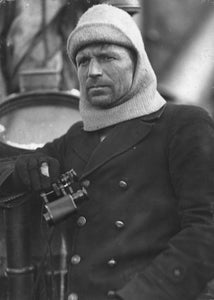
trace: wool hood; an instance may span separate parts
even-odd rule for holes
[[[130,15],[122,9],[106,4],[100,4],[92,7],[85,12],[81,17],[76,27],[71,33],[68,39],[67,46],[68,55],[75,66],[75,59],[76,55],[79,50],[84,47],[96,43],[107,43],[122,46],[134,50],[136,57],[136,65],[132,85],[128,93],[120,100],[120,104],[114,107],[105,109],[93,106],[85,99],[83,98],[80,90],[80,112],[84,125],[84,130],[88,131],[92,131],[107,127],[115,124],[135,118],[152,113],[160,109],[166,103],[157,90],[157,84],[156,77],[150,63],[145,50],[141,33],[137,25]]]

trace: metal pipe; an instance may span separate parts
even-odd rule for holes
[[[8,279],[9,291],[9,300],[29,300],[32,298],[32,294],[34,279],[34,266],[32,265],[30,241],[31,234],[30,230],[31,226],[30,222],[29,205],[30,203],[26,197],[26,201],[22,202],[22,204],[13,208],[8,208],[4,210],[5,231],[6,231],[5,237],[6,241],[7,259],[7,266],[6,271]]]

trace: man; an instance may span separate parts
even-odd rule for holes
[[[167,104],[156,90],[156,78],[146,54],[140,32],[131,17],[125,12],[113,6],[102,4],[90,8],[80,19],[76,27],[69,37],[67,47],[69,57],[76,67],[80,86],[80,111],[83,121],[73,125],[65,135],[46,145],[32,154],[23,155],[17,158],[14,169],[5,173],[4,190],[8,185],[16,191],[34,190],[39,191],[48,189],[60,174],[73,168],[77,172],[81,186],[87,189],[89,200],[82,203],[77,212],[69,217],[65,224],[68,241],[72,239],[69,268],[68,285],[68,300],[120,299],[127,300],[191,300],[196,298],[214,274],[214,236],[213,213],[214,185],[214,133],[213,122],[205,111],[200,108]],[[48,164],[48,172],[41,174],[41,166],[44,162]]]

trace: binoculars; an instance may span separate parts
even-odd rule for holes
[[[76,173],[73,169],[65,173],[60,175],[60,177],[56,182],[52,184],[52,189],[47,192],[42,192],[40,195],[43,199],[45,203],[44,208],[45,206],[45,211],[43,215],[44,218],[49,225],[53,225],[59,222],[64,220],[77,210],[79,206],[84,200],[88,199],[86,189],[83,187],[81,187]]]

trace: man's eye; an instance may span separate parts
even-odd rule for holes
[[[78,67],[79,66],[82,65],[86,65],[88,63],[89,59],[90,58],[83,58],[78,61],[77,62]]]
[[[105,55],[100,58],[104,61],[109,61],[114,60],[114,57],[107,55]]]

